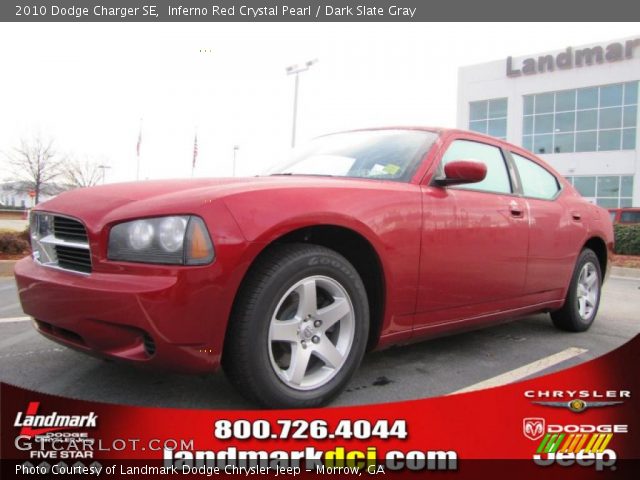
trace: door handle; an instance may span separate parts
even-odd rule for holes
[[[580,213],[576,211],[571,213],[572,218],[577,221],[581,220],[581,215]]]
[[[510,204],[509,209],[512,216],[520,218],[523,217],[524,213],[523,208],[515,202]]]

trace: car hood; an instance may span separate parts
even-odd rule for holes
[[[298,176],[271,176],[263,177],[205,179],[163,180],[114,184],[72,190],[61,194],[50,200],[39,205],[36,210],[49,211],[79,218],[96,227],[116,220],[161,214],[182,214],[195,213],[216,199],[262,190],[305,189],[308,194],[316,188],[324,190],[328,188],[355,188],[374,189],[397,186],[398,182],[328,177]]]

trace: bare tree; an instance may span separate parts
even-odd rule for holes
[[[105,166],[88,158],[81,159],[83,160],[73,159],[66,162],[64,166],[63,175],[66,183],[74,187],[90,187],[98,184],[101,179],[103,179]]]
[[[21,180],[25,182],[29,188],[35,192],[35,203],[38,203],[43,186],[50,182],[60,175],[64,157],[58,154],[54,148],[54,143],[52,139],[46,139],[38,134],[29,139],[23,138],[20,142],[20,146],[14,149],[6,155],[13,170],[15,175]]]

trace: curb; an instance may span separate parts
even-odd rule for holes
[[[15,264],[18,260],[0,260],[0,277],[4,277],[13,276],[13,272]]]
[[[611,275],[629,278],[636,278],[640,279],[640,269],[636,268],[621,267],[613,266],[611,271]]]

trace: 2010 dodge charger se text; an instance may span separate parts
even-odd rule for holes
[[[535,312],[550,312],[554,324],[565,331],[585,331],[594,321],[614,239],[608,212],[585,201],[558,173],[528,151],[490,137],[454,129],[390,128],[347,132],[320,137],[294,153],[293,159],[269,177],[159,181],[103,186],[66,192],[34,209],[31,222],[32,257],[18,261],[15,271],[23,311],[34,318],[35,328],[46,337],[88,353],[138,364],[189,372],[211,372],[221,365],[234,385],[247,397],[267,407],[310,407],[324,404],[343,389],[367,350],[464,329],[476,328]]]

